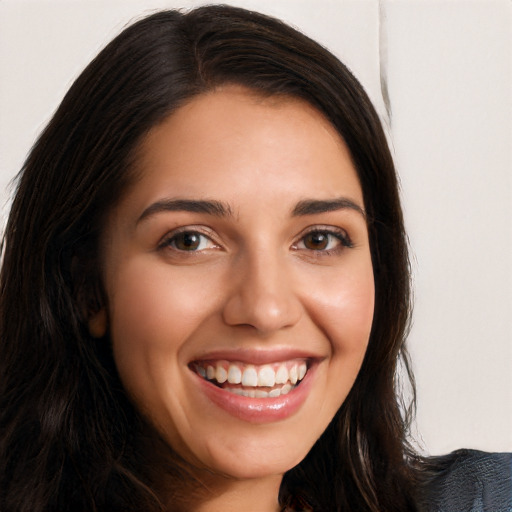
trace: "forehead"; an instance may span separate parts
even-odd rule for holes
[[[236,202],[239,198],[259,196],[260,203],[280,198],[285,201],[313,195],[326,199],[345,196],[362,204],[362,193],[349,151],[337,131],[321,113],[303,100],[280,96],[264,97],[239,86],[227,86],[194,98],[150,131],[139,148],[137,170],[140,178],[134,188],[143,202],[152,202],[162,195],[201,198],[208,196]]]

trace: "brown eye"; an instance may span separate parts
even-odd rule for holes
[[[195,250],[199,247],[200,243],[200,235],[196,233],[185,232],[175,236],[173,241],[175,246],[178,250],[191,251]]]
[[[326,233],[318,232],[312,232],[303,237],[303,242],[306,249],[315,250],[323,250],[327,249],[331,241],[330,239],[335,238],[331,235]],[[335,239],[336,242],[340,240]]]
[[[212,247],[214,244],[208,237],[200,233],[192,231],[183,231],[168,238],[164,245],[169,246],[174,249],[179,251],[190,252],[198,251]]]
[[[326,229],[312,230],[302,236],[298,242],[294,245],[294,249],[312,251],[318,254],[333,254],[345,248],[352,247],[352,243],[346,232],[339,229],[334,230],[334,229]]]

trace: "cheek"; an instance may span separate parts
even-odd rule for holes
[[[370,262],[357,267],[338,272],[326,277],[318,283],[317,292],[310,294],[308,298],[308,307],[310,315],[319,328],[325,333],[330,342],[333,356],[342,355],[348,356],[353,355],[362,361],[371,330],[374,311],[375,293],[373,273]]]
[[[123,332],[128,339],[136,332],[143,332],[149,343],[162,337],[166,339],[166,346],[171,341],[169,337],[174,337],[196,325],[199,316],[207,315],[209,304],[215,301],[215,295],[211,293],[211,277],[198,275],[197,270],[192,278],[188,275],[192,272],[185,270],[176,270],[164,263],[156,264],[147,263],[144,258],[117,266],[118,270],[112,280],[109,287],[113,292],[109,297],[111,327],[115,336]],[[168,330],[168,325],[173,328]]]
[[[179,365],[181,350],[187,340],[216,310],[218,301],[215,291],[215,284],[210,277],[198,275],[197,270],[183,269],[176,271],[164,263],[155,264],[147,261],[147,257],[118,263],[115,275],[111,276],[108,289],[112,291],[109,295],[109,320],[116,364],[124,380],[148,379],[163,362],[172,365]],[[195,272],[194,278],[189,277],[191,272]]]
[[[343,290],[339,294],[332,309],[333,316],[330,320],[332,328],[332,333],[334,344],[334,350],[358,350],[363,346],[365,351],[372,325],[374,310],[374,287],[373,274],[363,280],[345,281]],[[335,341],[342,340],[339,346]]]
[[[346,266],[320,278],[317,274],[316,293],[309,293],[304,302],[310,317],[317,329],[321,330],[329,344],[330,355],[323,364],[323,371],[319,373],[325,393],[317,412],[319,417],[323,417],[330,421],[347,397],[359,373],[366,351],[372,326],[374,310],[374,283],[372,267],[369,259],[366,264]]]

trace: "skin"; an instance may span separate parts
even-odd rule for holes
[[[191,464],[199,478],[207,478],[211,498],[194,505],[194,510],[275,510],[281,475],[302,460],[344,401],[359,371],[368,342],[374,307],[374,281],[361,188],[346,145],[328,121],[307,103],[294,98],[263,98],[241,87],[226,86],[192,99],[149,133],[140,148],[139,179],[112,211],[103,238],[104,284],[109,305],[90,320],[91,332],[101,336],[109,329],[116,363],[123,383],[136,406],[144,413],[170,446]],[[279,350],[300,351],[313,355],[316,363],[308,394],[298,410],[283,420],[259,423],[240,419],[214,404],[204,394],[188,364],[215,350],[254,354]],[[226,215],[154,208],[150,206],[171,199],[221,201],[228,211]],[[292,214],[300,200],[330,201],[341,198],[353,206],[315,213]],[[183,250],[182,239],[176,233],[184,230],[200,233],[195,250]],[[314,245],[307,231],[320,232],[320,244]]]

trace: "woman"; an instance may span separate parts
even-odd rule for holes
[[[343,65],[316,43],[276,20],[235,8],[205,7],[183,14],[171,11],[156,14],[129,27],[99,54],[73,85],[24,165],[6,232],[1,284],[1,510],[416,510],[425,499],[428,479],[407,443],[408,411],[403,418],[395,378],[398,359],[407,360],[404,343],[409,311],[408,259],[394,167],[378,117],[360,85]]]

